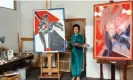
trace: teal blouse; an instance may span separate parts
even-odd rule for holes
[[[83,48],[81,47],[79,47],[71,45],[71,43],[72,41],[74,43],[84,44],[84,39],[82,35],[78,33],[79,34],[74,35],[76,34],[72,34],[71,38],[71,42],[69,42],[67,42],[68,45],[72,47],[72,53],[77,54],[83,54]]]

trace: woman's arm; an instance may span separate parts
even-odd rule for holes
[[[66,40],[66,43],[67,47],[70,46],[68,47],[72,47],[72,42],[71,44],[72,40],[72,36],[71,35],[71,40],[69,41]]]

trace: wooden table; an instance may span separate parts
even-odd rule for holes
[[[21,53],[24,55],[19,56],[21,55],[17,55],[17,59],[15,59],[8,61],[8,62],[1,65],[0,66],[0,73],[2,73],[10,70],[14,70],[18,68],[25,67],[26,66],[25,61],[26,60],[32,60],[34,56],[33,54],[26,55],[25,53]]]

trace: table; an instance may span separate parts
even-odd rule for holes
[[[1,65],[0,66],[0,74],[7,71],[12,70],[13,70],[27,66],[25,63],[25,60],[30,60],[30,64],[32,59],[33,59],[34,55],[35,54],[31,54],[27,55],[26,53],[21,53],[24,55],[16,55],[17,59],[11,60],[6,63],[5,63]]]

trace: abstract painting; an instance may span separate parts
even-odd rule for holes
[[[132,29],[133,31],[132,24],[132,2],[128,1],[125,1],[121,2],[116,2],[112,3],[100,4],[94,5],[94,58],[97,59],[117,60],[132,60]]]
[[[35,53],[41,53],[56,52],[64,52],[66,48],[65,45],[65,34],[64,19],[64,8],[55,8],[57,9],[41,10],[34,10],[33,15],[34,13],[34,47]]]

